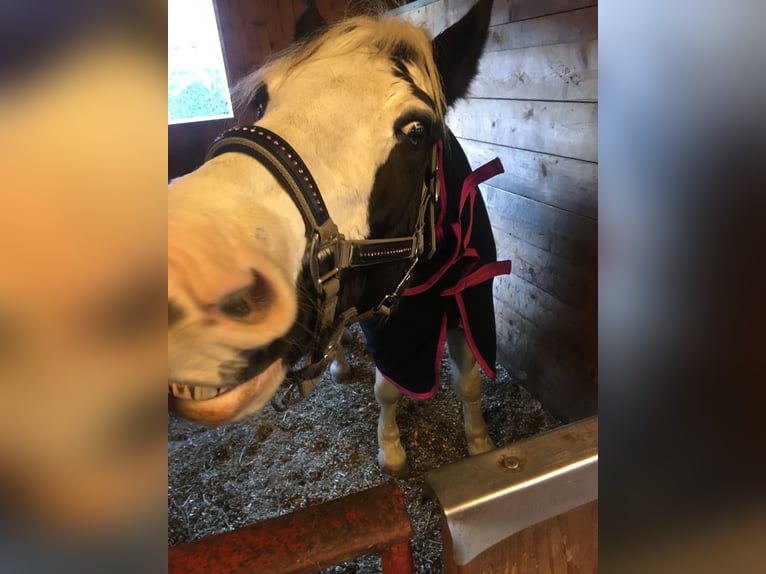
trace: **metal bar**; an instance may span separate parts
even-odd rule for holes
[[[410,541],[395,544],[381,551],[382,567],[383,574],[414,574]]]
[[[412,573],[411,555],[408,570],[406,564],[412,530],[401,492],[395,484],[390,483],[350,495],[319,505],[299,510],[290,514],[257,523],[229,532],[211,536],[168,549],[168,574],[200,574],[214,572],[218,574],[307,574],[357,557],[376,552],[386,553],[393,572]]]
[[[517,443],[428,472],[424,478],[441,505],[455,564],[461,567],[489,548],[528,527],[594,500],[598,498],[598,449],[597,442],[598,420],[596,416]]]

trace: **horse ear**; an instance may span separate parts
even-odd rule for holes
[[[456,100],[466,95],[470,84],[478,71],[478,63],[486,41],[491,13],[492,0],[479,0],[464,17],[438,35],[433,41],[433,52],[436,65],[440,75],[447,105],[451,106]]]
[[[308,37],[320,29],[326,26],[326,22],[319,12],[314,0],[304,0],[304,7],[301,13],[296,20],[294,28],[294,40],[297,41]]]

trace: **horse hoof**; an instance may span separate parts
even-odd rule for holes
[[[334,360],[330,367],[330,373],[333,379],[336,383],[343,384],[350,382],[351,376],[351,370],[344,358],[342,361]]]
[[[394,456],[385,457],[382,451],[379,451],[378,458],[377,458],[379,467],[384,474],[394,477],[402,477],[409,474],[410,469],[406,457]]]
[[[405,464],[403,467],[399,468],[381,467],[381,470],[384,474],[393,478],[404,478],[408,476],[410,472],[409,464]]]
[[[304,380],[300,382],[300,392],[302,397],[306,397],[311,393],[317,382],[317,379],[311,379],[309,380]]]

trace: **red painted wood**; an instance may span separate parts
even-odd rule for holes
[[[414,574],[410,542],[406,541],[398,544],[395,544],[381,551],[382,566],[383,574]]]
[[[250,574],[267,572],[275,574],[296,574],[309,573],[360,556],[376,552],[384,552],[384,564],[388,564],[386,572],[408,574],[413,572],[409,544],[412,529],[401,492],[396,485],[391,483],[258,523],[229,532],[211,536],[189,543],[170,548],[168,552],[168,574],[200,574],[214,572],[221,574]]]

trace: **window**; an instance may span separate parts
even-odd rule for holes
[[[213,0],[168,0],[168,123],[172,124],[233,117],[232,107],[214,7]]]

